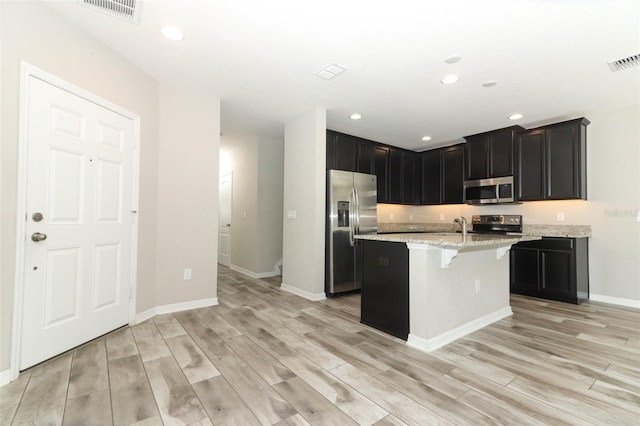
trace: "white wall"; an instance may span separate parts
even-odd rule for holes
[[[216,297],[217,284],[218,222],[218,184],[220,125],[220,102],[218,98],[204,93],[189,93],[166,86],[161,86],[159,100],[158,189],[157,217],[156,276],[156,304],[160,306],[178,303],[211,299]],[[183,272],[186,267],[192,270],[192,280],[183,280]]]
[[[324,298],[324,253],[326,150],[326,109],[316,108],[285,125],[284,157],[283,268],[282,288],[311,299]],[[287,217],[289,211],[296,212],[296,219],[291,219]]]
[[[583,113],[592,122],[587,128],[587,170],[588,200],[527,202],[519,205],[483,206],[450,205],[446,206],[402,206],[380,205],[378,211],[378,222],[440,222],[439,217],[441,213],[445,215],[445,222],[451,222],[455,217],[463,215],[469,219],[472,214],[523,214],[524,224],[578,224],[591,225],[593,237],[589,240],[590,294],[640,301],[640,224],[636,220],[640,207],[640,104],[612,111],[595,111]],[[565,213],[565,222],[557,222],[557,212]]]
[[[276,273],[279,265],[282,260],[283,228],[283,213],[284,161],[284,141],[280,139],[268,139],[261,138],[259,146],[258,179],[258,220],[257,224],[258,236],[258,254],[256,264],[256,273]]]
[[[284,140],[248,134],[226,134],[222,139],[231,159],[233,176],[231,243],[231,262],[232,268],[257,276],[267,276],[276,274],[276,265],[282,260],[282,221]]]

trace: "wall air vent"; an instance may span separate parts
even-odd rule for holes
[[[100,11],[102,12],[129,22],[135,23],[139,23],[139,19],[141,0],[79,0],[80,3],[94,10]]]
[[[608,63],[612,71],[619,71],[632,68],[640,65],[640,54],[636,54],[631,56],[610,62]]]

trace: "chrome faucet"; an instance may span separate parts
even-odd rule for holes
[[[456,223],[460,224],[462,232],[462,236],[463,240],[465,240],[467,235],[467,222],[465,217],[463,216],[459,217],[461,218],[455,218],[453,222]]]

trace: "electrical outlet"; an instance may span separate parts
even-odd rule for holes
[[[441,213],[439,216],[439,220],[441,221],[444,221],[445,219],[445,215]]]
[[[409,220],[412,221],[413,221],[413,214],[410,214],[409,216]]]
[[[192,277],[192,272],[191,268],[185,268],[183,272],[183,279],[186,280],[190,280]]]
[[[389,217],[392,222],[394,219],[394,214],[390,214]]]
[[[481,280],[477,279],[475,281],[475,292],[478,293],[480,292],[480,281]]]
[[[560,221],[565,221],[565,214],[562,212],[557,212],[557,221],[562,222]]]

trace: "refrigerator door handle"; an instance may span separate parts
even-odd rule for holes
[[[355,208],[355,188],[352,188],[349,195],[350,199],[349,206],[349,238],[350,246],[354,248],[355,242],[355,215],[356,217]]]
[[[355,217],[354,232],[355,236],[360,234],[360,202],[358,188],[354,186],[355,209],[354,207]]]

